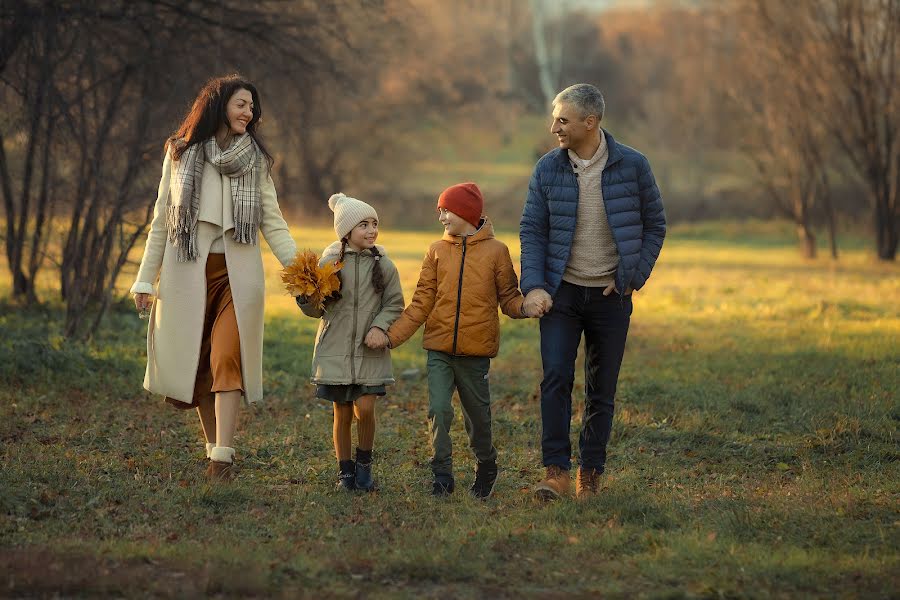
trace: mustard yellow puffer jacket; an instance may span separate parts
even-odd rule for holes
[[[455,236],[445,233],[441,239],[430,246],[425,256],[414,296],[400,317],[387,331],[392,347],[396,347],[408,339],[425,322],[424,348],[459,356],[495,357],[499,350],[500,338],[498,305],[505,315],[515,318],[525,318],[523,311],[524,298],[518,288],[518,282],[507,246],[495,238],[492,225],[486,217],[477,232],[467,237]]]

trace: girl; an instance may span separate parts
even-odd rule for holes
[[[148,362],[143,386],[178,408],[196,408],[207,443],[208,477],[218,480],[231,479],[234,453],[233,442],[241,396],[252,403],[262,399],[262,370],[264,294],[264,278],[258,235],[260,231],[283,266],[292,262],[297,249],[280,210],[270,172],[272,160],[256,133],[262,111],[256,87],[236,75],[212,79],[200,91],[187,117],[167,144],[155,209],[136,282],[131,288],[136,308],[143,313],[152,304],[147,336]]]
[[[324,250],[320,264],[344,263],[340,271],[341,289],[339,299],[327,301],[323,311],[310,304],[305,297],[299,296],[296,301],[305,315],[322,318],[315,342],[312,383],[317,385],[316,396],[334,403],[333,441],[339,466],[338,486],[345,490],[375,490],[375,482],[372,476],[372,453],[375,429],[375,397],[386,395],[385,384],[394,384],[391,361],[385,332],[404,310],[404,300],[397,270],[382,248],[375,244],[378,234],[378,217],[374,207],[338,192],[327,202],[334,213],[334,227],[338,240]],[[355,463],[351,458],[351,425],[356,416],[358,440]]]

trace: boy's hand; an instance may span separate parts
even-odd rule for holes
[[[535,288],[529,292],[525,298],[524,307],[526,314],[530,317],[541,317],[551,309],[553,304],[552,299],[547,291],[541,288]]]
[[[372,327],[367,334],[364,341],[367,346],[372,349],[382,349],[388,346],[390,340],[384,331],[377,327]]]
[[[527,304],[523,304],[523,312],[526,317],[531,318],[538,318],[542,317],[544,313],[541,306],[531,306]]]

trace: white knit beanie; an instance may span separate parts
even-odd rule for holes
[[[330,197],[328,203],[329,207],[334,213],[334,228],[338,238],[340,240],[347,236],[357,224],[366,219],[371,218],[378,219],[377,213],[371,205],[341,193],[336,193]]]

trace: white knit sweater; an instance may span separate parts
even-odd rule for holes
[[[572,150],[567,151],[569,158],[578,177],[579,189],[576,223],[570,254],[562,280],[578,285],[589,287],[605,287],[613,283],[619,260],[617,248],[607,218],[602,192],[601,177],[608,158],[608,147],[605,137],[601,129],[601,143],[593,157],[586,160],[582,159]]]

